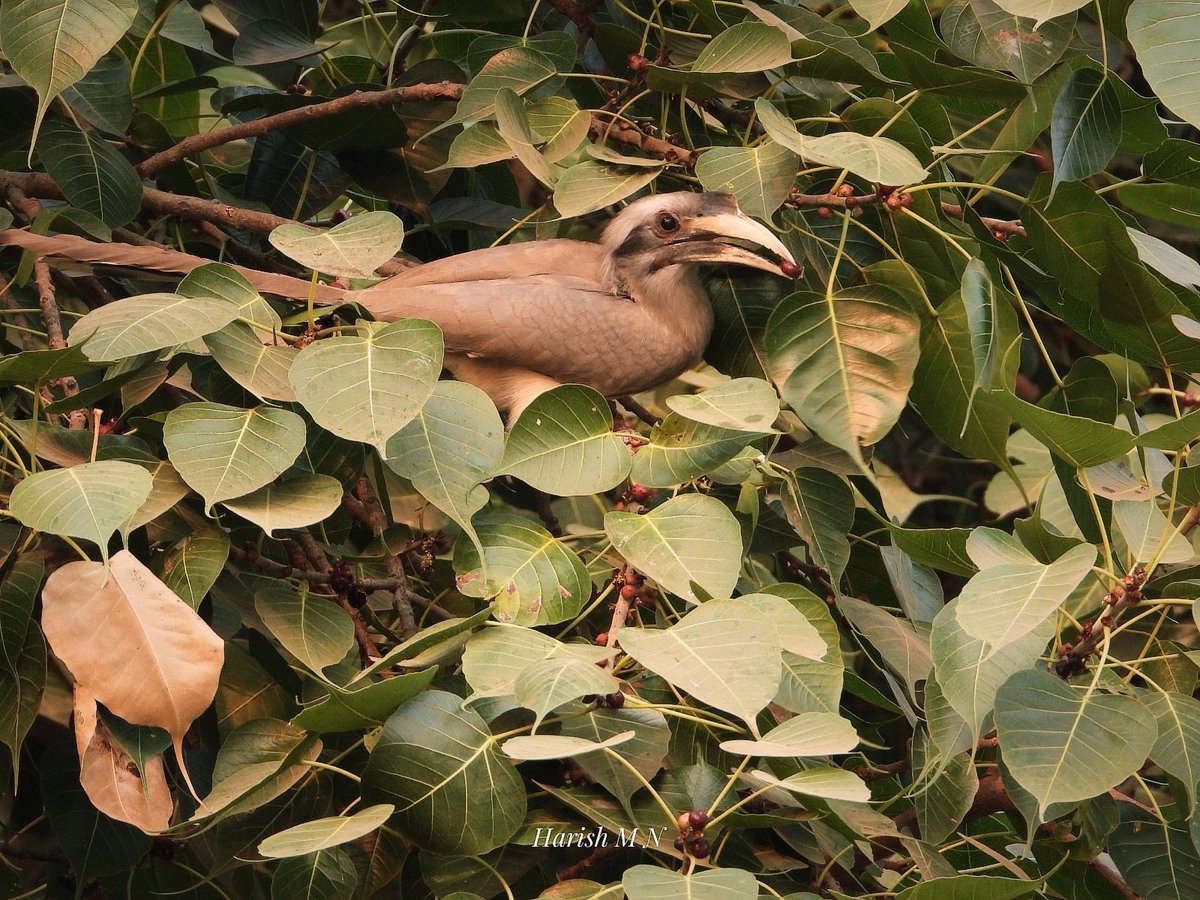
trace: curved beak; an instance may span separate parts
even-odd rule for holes
[[[789,250],[772,231],[739,211],[698,217],[687,221],[685,231],[671,244],[690,250],[687,254],[692,261],[719,264],[733,264],[746,266],[782,275],[781,262],[785,261],[797,268],[796,262]]]

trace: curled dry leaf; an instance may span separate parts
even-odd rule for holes
[[[146,759],[144,771],[139,772],[134,760],[122,749],[104,723],[99,720],[95,694],[84,685],[76,685],[74,691],[75,738],[80,761],[80,776],[81,784],[93,805],[108,816],[133,825],[148,833],[161,832],[168,827],[173,805],[164,771],[162,754],[154,754]]]
[[[207,708],[215,694],[223,661],[223,642],[193,610],[129,552],[122,550],[112,557],[108,571],[101,563],[88,561],[70,563],[56,570],[48,579],[43,590],[42,629],[54,653],[70,671],[76,683],[86,687],[112,712],[133,724],[162,727],[169,733],[186,780],[187,774],[182,761],[182,739],[192,721]]]

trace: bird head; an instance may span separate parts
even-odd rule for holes
[[[798,275],[800,268],[789,250],[774,233],[742,212],[732,194],[679,192],[648,196],[633,202],[618,214],[606,228],[602,239],[613,274],[619,282],[636,281],[639,275],[647,275],[672,266],[718,265],[725,264],[741,265],[791,277]]]

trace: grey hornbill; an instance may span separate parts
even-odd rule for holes
[[[610,397],[629,395],[668,382],[699,360],[712,332],[713,311],[696,271],[701,264],[735,264],[793,277],[801,271],[788,249],[770,230],[741,213],[732,194],[683,192],[648,196],[632,203],[612,219],[598,243],[567,239],[553,239],[481,249],[416,266],[362,290],[322,287],[315,299],[323,303],[355,302],[381,320],[417,317],[435,321],[445,336],[447,368],[458,378],[480,386],[510,418],[544,390],[561,383],[583,383]],[[142,248],[117,260],[103,258],[103,245],[66,237],[44,238],[21,231],[0,232],[0,244],[17,244],[38,252],[94,262],[117,262],[170,271],[185,271],[207,260]],[[298,298],[307,297],[309,282],[240,268],[258,290]]]

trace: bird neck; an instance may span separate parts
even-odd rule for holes
[[[626,283],[624,292],[683,346],[695,347],[697,355],[707,343],[713,324],[713,312],[710,300],[700,280],[697,268],[689,264],[639,272],[636,278]]]

